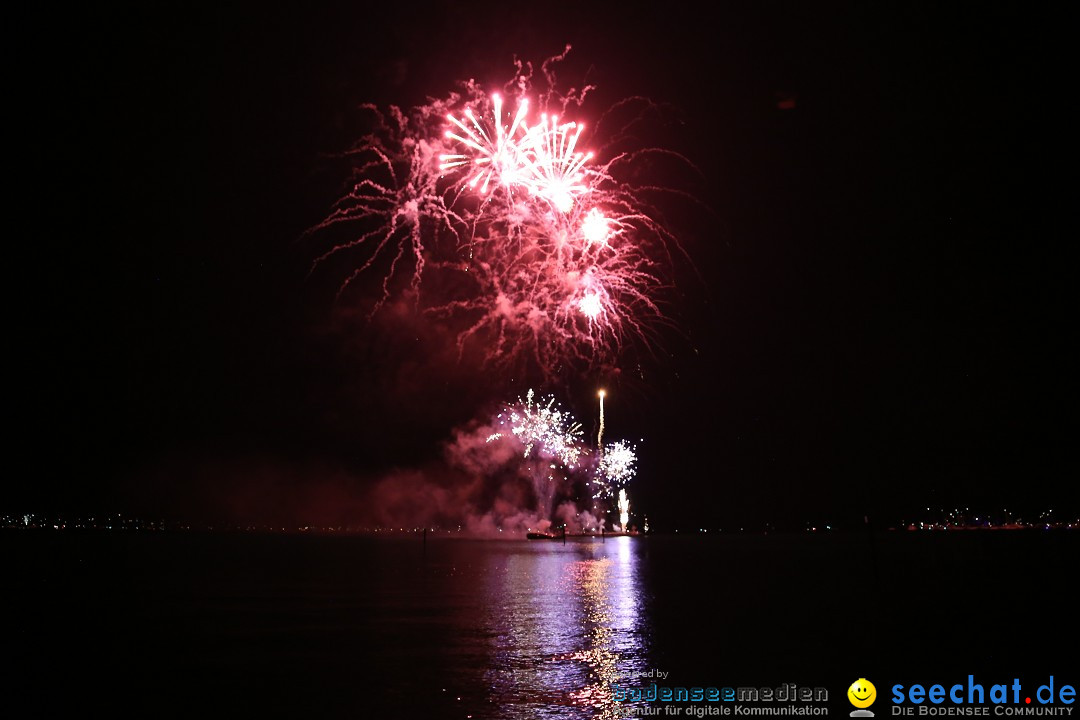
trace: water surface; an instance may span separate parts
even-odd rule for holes
[[[610,695],[612,683],[646,684],[639,675],[654,668],[670,673],[669,684],[715,686],[799,684],[832,688],[837,698],[855,677],[943,674],[1065,672],[1078,636],[1065,580],[1075,569],[1077,542],[1071,533],[966,533],[806,536],[649,537],[550,541],[340,537],[238,534],[19,532],[3,533],[6,650],[18,661],[9,686],[41,716],[81,707],[129,717],[149,711],[284,716],[480,718],[618,718],[628,711]]]

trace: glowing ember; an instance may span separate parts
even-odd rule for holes
[[[603,308],[600,297],[597,293],[589,292],[584,295],[579,302],[579,307],[582,313],[592,320],[596,320]]]
[[[600,210],[594,208],[588,212],[582,224],[581,231],[583,237],[588,244],[601,243],[606,240],[609,232],[609,227],[607,219]]]

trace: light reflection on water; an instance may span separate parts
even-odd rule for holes
[[[489,556],[487,597],[497,600],[488,607],[484,630],[490,639],[492,659],[485,676],[499,718],[597,718],[609,720],[625,716],[628,704],[613,702],[610,684],[627,682],[646,669],[641,587],[638,575],[638,539],[623,537],[603,541],[590,539],[562,542],[532,542],[519,553]]]

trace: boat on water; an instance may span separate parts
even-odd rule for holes
[[[544,540],[561,539],[566,533],[558,534],[547,532],[528,532],[526,538],[532,540]]]

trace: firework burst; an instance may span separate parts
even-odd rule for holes
[[[495,93],[491,98],[491,122],[487,127],[478,120],[471,107],[466,106],[463,112],[466,121],[459,120],[453,113],[446,114],[446,119],[453,127],[444,132],[445,139],[460,144],[462,153],[441,153],[439,169],[444,172],[466,170],[466,186],[486,195],[499,186],[509,189],[522,180],[528,162],[525,149],[529,135],[524,119],[528,110],[528,99],[521,99],[510,126],[503,124],[502,97]],[[519,129],[525,136],[519,137]]]
[[[616,492],[624,487],[632,480],[636,473],[636,465],[637,457],[635,448],[624,441],[620,440],[609,444],[605,447],[597,465],[596,478],[593,483],[595,489],[594,497],[613,497]]]
[[[582,441],[581,425],[575,421],[572,415],[562,410],[556,405],[554,396],[549,396],[544,402],[536,402],[534,391],[530,388],[525,400],[505,407],[496,417],[495,425],[499,429],[488,438],[489,442],[496,441],[508,435],[515,437],[524,447],[523,457],[527,459],[535,454],[541,459],[554,459],[571,469],[576,467],[585,451]]]
[[[534,370],[550,381],[568,367],[591,367],[612,361],[630,339],[649,345],[663,319],[659,302],[676,240],[660,223],[654,208],[642,198],[657,188],[636,186],[626,180],[642,152],[617,153],[602,162],[585,146],[590,139],[578,117],[586,91],[558,96],[548,66],[563,55],[544,63],[547,91],[532,94],[530,65],[521,65],[504,94],[486,92],[470,81],[462,92],[405,113],[393,107],[387,114],[370,107],[374,128],[348,154],[358,162],[351,189],[310,233],[347,232],[315,261],[316,267],[334,258],[352,258],[341,291],[369,271],[382,271],[382,293],[372,306],[373,315],[400,285],[394,277],[408,275],[408,294],[421,311],[455,328],[459,358],[475,348],[487,365],[509,370]]]
[[[504,405],[491,422],[492,431],[486,438],[486,444],[508,443],[520,459],[521,476],[530,480],[541,511],[550,511],[557,497],[617,501],[616,510],[625,502],[625,489],[635,476],[637,458],[635,448],[622,440],[610,442],[592,454],[583,439],[582,427],[568,411],[562,410],[551,395],[540,398],[530,389],[525,399]]]
[[[582,441],[582,430],[571,414],[558,407],[552,395],[538,402],[531,388],[525,399],[506,405],[496,416],[493,423],[494,431],[487,438],[487,443],[512,442],[521,453],[523,477],[529,479],[540,512],[550,518],[556,499],[560,494],[566,494],[577,476],[583,474],[580,464],[587,451]]]

